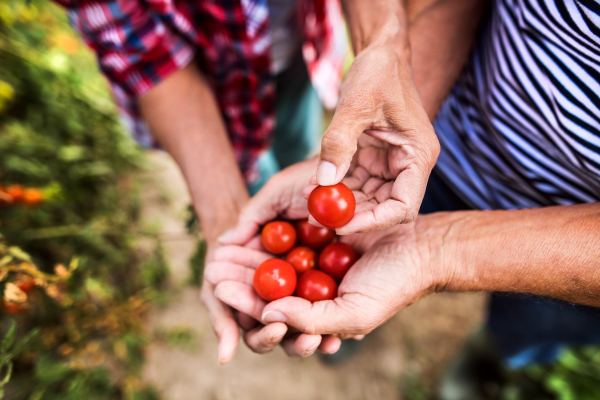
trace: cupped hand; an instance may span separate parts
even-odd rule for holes
[[[246,245],[251,239],[257,235],[264,224],[277,218],[292,220],[308,218],[307,200],[301,193],[313,175],[318,161],[314,158],[309,160],[292,165],[271,177],[264,186],[245,206],[241,211],[237,225],[218,238],[221,244],[227,244]]]
[[[253,288],[253,278],[255,269],[262,263],[273,256],[260,250],[260,241],[258,236],[255,240],[251,240],[246,247],[232,245],[220,247],[216,250],[214,260],[205,267],[205,278],[214,288],[214,294],[215,298],[240,313],[240,325],[244,331],[243,338],[249,348],[258,353],[268,353],[280,344],[288,355],[306,357],[312,354],[318,349],[325,353],[333,353],[337,351],[341,343],[339,337],[331,336],[311,335],[293,330],[289,330],[286,324],[277,322],[264,325],[260,321],[266,302],[257,295]]]
[[[439,265],[431,263],[430,245],[427,233],[418,233],[419,217],[416,222],[397,226],[384,230],[346,236],[342,239],[364,254],[351,268],[341,282],[336,299],[313,303],[297,297],[288,297],[271,302],[263,308],[261,318],[264,323],[284,323],[302,332],[312,335],[324,335],[336,333],[351,335],[365,335],[385,322],[401,309],[415,302],[421,297],[434,290],[446,274],[444,270],[439,269]]]
[[[341,97],[332,121],[323,138],[320,159],[314,184],[331,185],[339,182],[350,173],[362,186],[353,185],[352,189],[361,191],[362,195],[357,196],[357,202],[365,203],[347,225],[337,230],[340,235],[382,229],[398,224],[411,222],[416,218],[425,190],[429,175],[437,159],[440,147],[432,126],[416,91],[409,61],[392,49],[382,46],[371,49],[365,49],[357,56],[348,73],[341,88]]]

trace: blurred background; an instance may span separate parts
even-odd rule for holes
[[[217,365],[217,341],[198,297],[205,247],[189,206],[190,200],[182,177],[167,153],[142,151],[124,134],[104,80],[99,73],[94,58],[71,30],[62,9],[46,1],[2,0],[0,7],[0,292],[3,301],[0,317],[0,398],[15,400],[134,399],[138,400],[245,399],[434,399],[441,374],[469,336],[482,324],[487,296],[473,293],[432,295],[406,309],[362,341],[354,356],[338,364],[326,364],[317,356],[306,359],[289,359],[279,349],[268,355],[255,355],[242,345],[230,365]],[[490,400],[600,399],[600,351],[588,348],[567,350],[557,364],[504,373],[498,387],[490,388]]]

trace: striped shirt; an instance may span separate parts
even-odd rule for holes
[[[600,0],[493,0],[491,13],[474,48],[467,66],[444,103],[434,124],[442,149],[438,162],[439,171],[453,188],[472,206],[479,209],[510,209],[595,202],[600,200]]]

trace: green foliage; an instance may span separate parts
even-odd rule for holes
[[[191,257],[189,261],[189,265],[191,274],[190,279],[190,284],[197,287],[200,287],[202,283],[207,247],[206,241],[200,239],[197,243],[195,252]]]
[[[498,398],[502,400],[594,400],[600,398],[600,349],[596,347],[589,347],[585,348],[569,348],[555,363],[547,365],[534,365],[522,370],[509,372],[506,377],[507,382],[502,389]]]
[[[12,360],[18,356],[33,336],[37,334],[39,330],[34,330],[25,337],[15,343],[16,335],[16,324],[14,320],[11,320],[8,330],[6,334],[0,343],[0,399],[3,399],[5,387],[10,380],[13,368],[13,364]]]
[[[139,378],[146,342],[143,327],[148,302],[161,292],[168,274],[164,256],[156,235],[143,233],[157,244],[151,252],[141,253],[135,244],[142,233],[136,222],[139,212],[139,185],[136,181],[136,174],[143,162],[143,154],[123,131],[109,94],[106,81],[99,73],[94,57],[74,35],[66,20],[65,12],[47,0],[3,0],[0,5],[0,185],[19,184],[43,189],[45,201],[39,207],[0,207],[0,231],[7,242],[24,250],[41,273],[65,275],[65,266],[78,257],[77,267],[62,281],[40,283],[34,291],[25,296],[24,310],[15,316],[17,328],[11,328],[6,315],[0,313],[0,337],[10,334],[25,338],[38,327],[39,333],[7,357],[2,351],[0,369],[14,364],[13,374],[7,389],[11,399],[63,400],[78,399],[158,399],[156,393],[142,384]],[[0,271],[0,293],[7,297],[6,286],[22,273]]]
[[[155,339],[168,345],[172,347],[175,347],[192,350],[196,347],[197,343],[197,338],[194,333],[192,329],[186,326],[177,326],[170,329],[157,329],[155,333]]]

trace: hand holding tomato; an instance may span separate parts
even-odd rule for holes
[[[357,235],[344,236],[343,240],[364,254],[350,269],[339,286],[337,298],[333,301],[329,300],[312,303],[304,299],[296,297],[288,297],[271,302],[264,307],[262,318],[264,322],[283,322],[290,326],[308,334],[339,334],[360,335],[368,333],[392,317],[398,310],[411,304],[432,290],[440,276],[439,271],[434,271],[429,262],[429,248],[426,241],[420,240],[415,227],[415,222],[384,230]]]
[[[258,242],[257,237],[245,247],[230,245],[221,247],[215,251],[214,260],[206,265],[205,272],[205,279],[210,285],[215,287],[214,294],[216,298],[236,310],[242,315],[251,317],[240,319],[240,324],[244,330],[244,339],[249,348],[258,353],[267,353],[280,344],[288,355],[305,357],[313,353],[317,348],[321,351],[327,353],[333,353],[337,351],[341,343],[339,338],[332,336],[310,335],[295,331],[289,331],[284,323],[271,323],[264,325],[260,322],[263,309],[267,303],[256,292],[253,287],[256,268],[264,262],[272,258],[272,256],[259,250]]]
[[[437,138],[415,87],[410,64],[391,49],[384,46],[376,46],[371,48],[367,47],[358,53],[342,84],[339,102],[332,120],[322,140],[320,159],[313,184],[328,186],[344,181],[352,190],[360,191],[357,195],[357,203],[362,203],[354,217],[347,225],[337,230],[338,235],[382,229],[398,224],[410,222],[416,218],[425,190],[429,175],[435,164],[440,148]],[[358,178],[359,185],[354,186],[347,181],[350,174]]]

